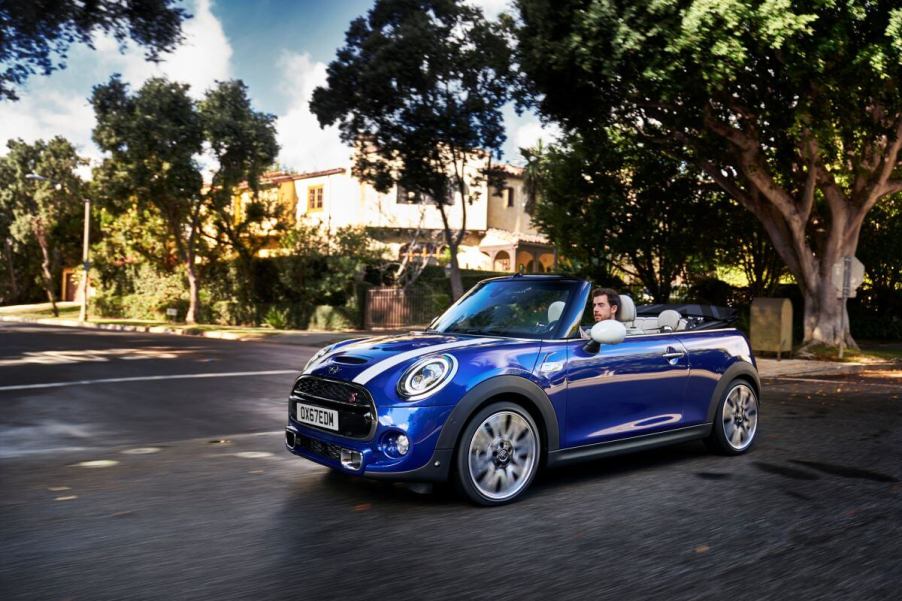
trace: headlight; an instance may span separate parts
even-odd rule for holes
[[[334,345],[330,345],[323,348],[316,352],[311,358],[305,365],[302,372],[306,372],[311,366],[317,362],[331,350]]]
[[[405,401],[414,401],[423,399],[433,394],[450,382],[457,370],[458,365],[457,361],[453,356],[445,354],[444,355],[428,357],[418,361],[403,373],[398,383],[398,393]]]

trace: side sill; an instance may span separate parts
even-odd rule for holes
[[[547,467],[557,467],[573,463],[649,449],[707,437],[711,433],[712,423],[702,424],[665,432],[645,435],[624,440],[613,441],[553,451],[548,454]]]

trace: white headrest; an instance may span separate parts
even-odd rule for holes
[[[629,295],[620,295],[620,302],[616,317],[618,321],[629,323],[634,321],[636,317],[636,311],[635,304]]]
[[[676,331],[678,328],[681,318],[680,313],[674,310],[664,310],[658,316],[657,320],[658,328],[664,332],[666,327],[670,329],[665,331]]]
[[[547,312],[548,319],[548,323],[551,323],[560,319],[560,317],[565,306],[565,301],[555,301],[549,305]]]

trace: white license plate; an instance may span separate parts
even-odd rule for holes
[[[334,410],[297,403],[296,411],[297,421],[308,424],[336,431],[339,431],[338,422],[338,412]]]

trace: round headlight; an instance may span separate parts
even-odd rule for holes
[[[457,369],[457,361],[453,356],[445,354],[421,359],[405,371],[399,380],[398,389],[399,394],[404,400],[411,401],[421,400],[435,393],[451,380]]]

